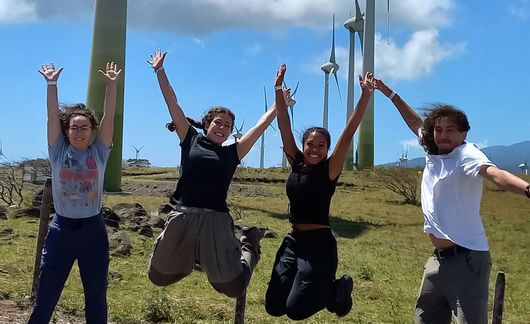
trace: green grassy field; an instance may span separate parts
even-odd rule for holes
[[[412,323],[414,305],[425,262],[432,250],[429,240],[422,232],[423,219],[420,207],[402,204],[400,196],[387,190],[368,172],[354,173],[345,171],[332,202],[332,225],[339,247],[339,274],[348,273],[355,279],[354,306],[350,314],[340,319],[324,310],[303,323]],[[164,288],[158,288],[151,284],[146,275],[147,263],[154,239],[131,233],[135,245],[131,256],[126,258],[111,258],[108,295],[110,318],[113,322],[124,323],[154,322],[158,320],[177,323],[204,323],[233,322],[235,301],[214,291],[203,273],[195,272],[177,284]],[[490,281],[490,301],[492,297],[497,271],[505,271],[507,280],[504,310],[504,323],[530,323],[530,254],[530,202],[527,198],[496,190],[491,184],[485,182],[482,210],[483,219],[489,240],[493,262],[492,277]],[[247,292],[246,322],[251,323],[288,323],[288,317],[274,318],[265,313],[264,297],[275,254],[283,237],[290,229],[286,214],[287,206],[284,184],[287,174],[280,170],[239,170],[228,197],[236,223],[263,226],[278,234],[277,238],[267,238],[262,241],[262,256]],[[6,225],[15,229],[16,238],[9,244],[0,241],[0,267],[11,269],[8,274],[0,272],[0,298],[14,299],[22,305],[28,305],[34,260],[38,223],[28,218],[11,219],[0,221],[0,227]],[[60,312],[83,317],[83,301],[79,273],[75,265],[57,307]],[[167,200],[164,196],[128,195],[106,195],[105,205],[111,207],[119,202],[138,202],[149,211],[157,210]],[[139,170],[125,173],[124,179],[133,182],[175,181],[175,169],[165,169],[158,172]]]

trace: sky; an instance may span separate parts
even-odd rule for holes
[[[322,125],[324,78],[320,66],[329,60],[332,34],[332,15],[335,14],[335,38],[340,96],[333,79],[329,85],[329,128],[334,144],[345,126],[346,115],[349,33],[342,25],[355,11],[354,0],[198,0],[190,1],[168,0],[128,1],[123,141],[123,159],[135,158],[135,147],[141,149],[137,157],[149,160],[154,166],[177,166],[180,160],[179,139],[163,127],[170,119],[155,76],[146,61],[157,48],[168,52],[165,65],[167,74],[186,115],[199,119],[210,106],[228,106],[236,115],[236,126],[248,130],[264,112],[264,85],[269,106],[273,101],[275,72],[282,63],[287,64],[286,83],[292,87],[299,82],[295,108],[294,124],[297,134],[308,127]],[[451,104],[465,111],[472,125],[467,140],[480,146],[509,145],[530,139],[530,0],[493,1],[489,0],[389,0],[374,0],[376,7],[375,76],[382,79],[414,108],[419,109],[431,103]],[[60,103],[86,102],[95,0],[0,0],[0,61],[3,65],[0,81],[0,138],[3,154],[12,160],[46,157],[46,83],[37,70],[46,61],[64,67],[58,85]],[[375,92],[375,164],[395,161],[407,150],[409,159],[424,155],[417,141],[389,100],[379,92]],[[281,162],[281,140],[274,120],[275,129],[269,128],[265,136],[265,167],[278,166]],[[259,167],[260,141],[243,160],[244,166]],[[356,45],[356,76],[362,71],[358,39]],[[361,90],[356,83],[355,102]],[[365,7],[365,0],[360,0],[361,12]]]

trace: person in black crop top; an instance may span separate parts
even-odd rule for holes
[[[232,298],[237,298],[244,292],[250,280],[252,272],[259,259],[259,240],[264,236],[264,229],[255,227],[244,230],[240,241],[235,236],[233,230],[233,222],[226,203],[228,188],[237,166],[275,117],[276,113],[275,106],[268,110],[261,118],[239,141],[227,146],[222,145],[229,137],[233,129],[235,116],[229,109],[222,107],[214,107],[207,112],[200,123],[185,117],[164,70],[163,63],[167,53],[157,50],[148,62],[155,72],[172,120],[168,128],[175,131],[180,140],[181,149],[181,160],[180,177],[176,190],[170,201],[176,205],[174,212],[170,213],[165,229],[158,238],[149,264],[149,278],[155,285],[164,286],[177,282],[191,273],[195,263],[199,263],[214,288],[218,291]],[[205,134],[200,134],[191,126],[201,128]]]
[[[362,93],[356,108],[351,116],[330,157],[326,157],[330,146],[330,134],[325,128],[314,127],[305,131],[302,138],[303,152],[297,148],[291,129],[286,103],[290,93],[283,94],[281,89],[286,69],[284,64],[276,73],[276,102],[278,123],[282,137],[284,151],[293,170],[287,180],[286,189],[290,204],[289,217],[293,229],[292,233],[285,237],[277,253],[266,295],[266,310],[270,315],[277,316],[285,315],[294,320],[303,320],[326,308],[341,318],[351,311],[353,282],[350,276],[346,275],[337,280],[335,278],[338,262],[336,241],[331,232],[329,220],[329,208],[336,184],[341,173],[353,135],[361,120],[375,87],[372,73],[366,73],[365,78],[359,77]]]

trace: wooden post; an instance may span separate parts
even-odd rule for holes
[[[246,288],[245,290],[241,296],[236,299],[236,304],[235,313],[234,324],[244,324],[245,313],[246,297]]]
[[[52,191],[51,178],[47,178],[45,183],[43,192],[42,197],[40,214],[38,235],[37,242],[35,259],[33,280],[31,298],[32,301],[35,301],[39,283],[38,279],[40,270],[41,259],[42,255],[42,251],[44,244],[45,238],[47,234],[52,200]]]
[[[494,295],[493,307],[492,324],[502,324],[503,306],[504,302],[505,280],[505,276],[504,272],[498,272],[496,280],[495,290]]]

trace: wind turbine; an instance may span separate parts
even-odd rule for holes
[[[520,166],[518,166],[521,170],[521,174],[526,175],[528,175],[528,165],[526,160],[525,158],[525,162],[518,165]]]
[[[296,103],[295,97],[299,85],[299,81],[298,81],[293,92],[287,97],[286,98],[286,104],[288,107],[291,114],[291,121],[292,131],[294,132],[295,127],[294,124],[294,106]],[[284,87],[287,88],[285,81],[284,82]]]
[[[408,159],[408,145],[406,145],[404,149],[400,158],[399,159],[399,166],[402,167],[406,167]]]
[[[236,131],[233,135],[235,143],[236,142],[243,136],[242,130],[244,125],[244,119],[240,127],[238,129],[238,127],[234,125]]]
[[[325,72],[325,81],[324,100],[323,123],[323,128],[328,128],[328,98],[329,78],[329,74],[332,72],[336,81],[337,87],[339,94],[340,99],[340,90],[338,81],[337,72],[340,66],[336,63],[335,56],[335,50],[334,31],[334,27],[335,23],[334,14],[333,15],[332,38],[332,46],[330,58],[329,62],[326,63],[321,66],[321,70]]]
[[[361,54],[363,50],[364,26],[364,16],[361,12],[359,4],[357,0],[355,0],[355,16],[348,19],[344,24],[344,26],[350,33],[349,61],[348,80],[347,105],[347,112],[346,121],[348,121],[354,110],[354,87],[356,83],[355,74],[355,34],[357,33],[359,37],[361,48]],[[354,164],[354,142],[352,141],[350,145],[344,167],[344,169],[349,171],[353,170]]]
[[[3,153],[2,147],[2,143],[0,140],[0,159],[5,158],[3,159],[8,160],[7,155],[6,157]]]
[[[143,144],[139,149],[137,148],[133,145],[131,146],[135,149],[136,153],[135,156],[135,160],[138,160],[138,156],[140,151],[143,147]]]

